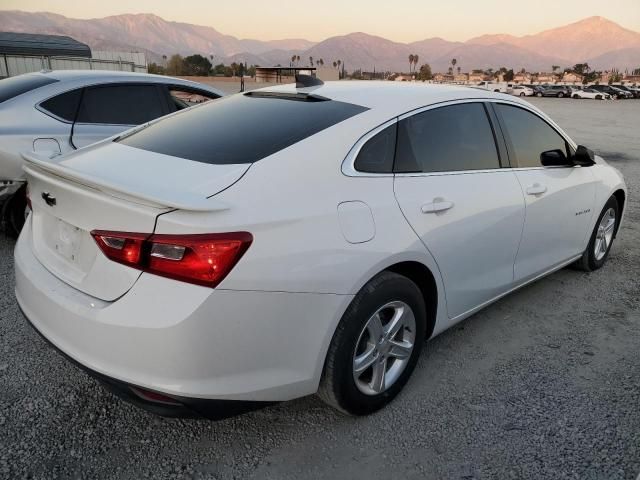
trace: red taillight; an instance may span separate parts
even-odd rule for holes
[[[102,231],[92,231],[91,233],[103,253],[112,260],[144,271],[178,280],[210,287],[216,287],[235,265],[250,245],[253,239],[252,234],[245,232],[180,235],[148,234]]]

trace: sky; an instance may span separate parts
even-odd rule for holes
[[[448,40],[461,41],[486,33],[530,34],[571,23],[590,16],[603,16],[631,30],[640,31],[640,0],[538,0],[534,1],[502,0],[347,0],[244,0],[240,1],[194,0],[171,1],[163,0],[83,0],[0,0],[0,10],[48,11],[74,18],[94,18],[126,13],[152,13],[170,20],[210,26],[223,33],[238,37],[265,40],[297,38],[319,41],[331,36],[360,31],[401,42],[409,42],[437,36]]]

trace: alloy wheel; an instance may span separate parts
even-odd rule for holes
[[[359,336],[353,356],[352,369],[354,381],[359,391],[367,395],[378,395],[391,387],[399,378],[409,362],[415,344],[416,328],[415,315],[409,305],[401,301],[392,301],[379,308],[369,319],[365,324]]]
[[[594,245],[594,256],[597,261],[600,261],[606,254],[612,242],[616,223],[616,214],[614,208],[609,208],[602,217],[596,234]]]

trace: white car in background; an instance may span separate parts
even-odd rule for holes
[[[501,82],[481,81],[474,87],[479,88],[493,92],[500,93],[508,93],[507,83]]]
[[[572,99],[590,99],[603,100],[607,100],[611,99],[610,95],[599,91],[594,89],[586,88],[581,89],[577,89],[573,90],[572,95]]]
[[[534,94],[534,90],[528,87],[521,85],[514,85],[510,87],[509,87],[508,91],[511,95],[524,97],[525,96],[533,96]]]
[[[320,82],[309,77],[294,85],[278,86],[230,96],[171,115],[124,135],[53,160],[26,153],[31,211],[15,248],[16,298],[27,319],[51,344],[134,403],[164,415],[204,415],[214,418],[315,393],[338,410],[356,415],[369,414],[390,402],[404,387],[417,362],[424,342],[508,293],[572,263],[589,272],[603,267],[621,222],[627,196],[622,174],[584,147],[579,146],[542,112],[517,97],[462,87],[409,85],[392,82]]]
[[[130,128],[197,103],[221,97],[223,93],[209,86],[176,78],[139,73],[89,70],[69,71],[46,71],[21,75],[0,80],[0,206],[1,218],[8,232],[17,235],[24,221],[26,203],[22,151],[33,151],[49,156],[64,154],[119,133]]]

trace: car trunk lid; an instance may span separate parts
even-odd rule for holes
[[[53,274],[78,290],[105,301],[113,301],[128,291],[139,277],[140,271],[110,260],[102,253],[91,234],[92,230],[105,230],[122,232],[153,233],[157,216],[175,209],[200,211],[228,209],[227,205],[208,197],[233,184],[244,174],[249,165],[231,165],[217,166],[198,164],[209,168],[205,171],[199,168],[192,169],[187,160],[153,154],[158,161],[151,164],[146,152],[140,151],[140,155],[124,155],[127,160],[116,158],[112,162],[110,154],[122,148],[132,150],[129,146],[112,149],[108,148],[88,152],[87,156],[74,154],[57,163],[32,153],[22,155],[27,160],[26,171],[32,208],[31,223],[32,248],[39,261]],[[148,174],[141,178],[144,171]]]

